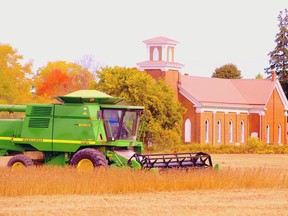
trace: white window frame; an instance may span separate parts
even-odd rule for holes
[[[233,141],[233,122],[231,119],[229,122],[229,143],[232,143]]]
[[[208,118],[205,122],[205,142],[208,143],[209,141],[209,123]]]
[[[241,143],[244,143],[245,137],[245,123],[242,119],[241,124],[241,140],[240,138]]]
[[[185,128],[184,135],[185,133],[184,142],[191,142],[191,135],[192,129],[191,131],[192,126],[191,121],[188,117],[185,121]]]
[[[281,144],[282,136],[282,128],[280,123],[278,126],[278,144]]]
[[[270,142],[270,126],[271,125],[267,124],[266,129],[266,143],[269,144]]]
[[[217,130],[218,128],[217,133],[217,142],[220,143],[221,143],[221,128],[222,130],[221,126],[221,122],[222,121],[218,120],[217,125]]]

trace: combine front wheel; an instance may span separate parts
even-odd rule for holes
[[[33,166],[34,165],[34,161],[33,163],[32,159],[25,155],[23,155],[19,154],[21,155],[16,155],[14,156],[8,161],[7,166],[13,168],[13,169],[16,168],[21,168],[29,166]]]
[[[89,148],[84,149],[80,150],[76,153],[75,153],[70,162],[70,165],[74,166],[81,170],[92,170],[96,167],[102,166],[106,167],[108,166],[108,162],[104,154],[99,151],[95,149]]]

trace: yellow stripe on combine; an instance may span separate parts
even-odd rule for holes
[[[55,140],[50,139],[32,138],[23,138],[5,137],[0,137],[0,140],[12,141],[19,142],[48,142],[59,143],[76,144],[96,144],[96,142],[95,141],[81,140],[59,140],[53,139]]]
[[[0,140],[12,140],[12,137],[0,137]]]
[[[73,144],[96,144],[96,142],[94,141],[87,141],[83,140],[85,141],[79,140],[55,140],[54,138],[53,143],[66,143],[70,144],[68,143]]]

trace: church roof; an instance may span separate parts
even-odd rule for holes
[[[143,42],[147,44],[168,44],[175,45],[179,43],[179,42],[165,37],[159,36],[161,37],[157,37],[145,40]]]
[[[224,79],[204,77],[191,76],[185,75],[181,75],[179,87],[180,93],[184,94],[187,98],[193,101],[196,106],[222,106],[231,107],[254,108],[265,108],[266,105],[274,89],[277,85],[280,86],[280,84],[278,80],[273,81],[270,79]],[[288,108],[287,100],[283,91],[282,88],[277,88],[282,101],[285,107]]]

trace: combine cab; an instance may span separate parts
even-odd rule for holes
[[[209,155],[201,152],[195,153],[161,154],[142,154],[143,150],[143,143],[137,140],[140,118],[144,108],[141,106],[132,106],[116,105],[123,99],[112,97],[99,91],[91,90],[82,90],[63,96],[56,97],[62,103],[56,104],[3,105],[0,105],[0,112],[21,112],[25,113],[25,117],[20,119],[0,119],[0,156],[12,156],[7,165],[10,167],[29,166],[42,164],[51,165],[71,165],[80,168],[94,168],[100,166],[115,166],[117,167],[126,166],[134,168],[145,168],[149,169],[154,168],[191,167],[199,168],[212,167],[212,162]]]

